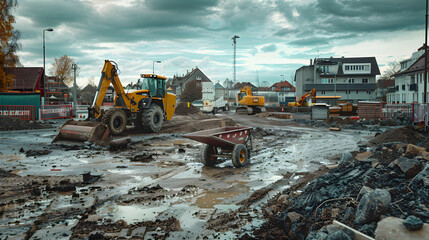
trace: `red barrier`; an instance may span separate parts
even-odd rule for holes
[[[41,112],[41,119],[45,120],[48,119],[67,118],[72,118],[72,105],[42,105],[40,110]]]
[[[18,118],[22,120],[34,120],[36,119],[35,110],[35,106],[23,105],[0,105],[0,116],[6,116],[14,118]]]

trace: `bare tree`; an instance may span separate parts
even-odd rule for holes
[[[387,67],[387,68],[383,73],[380,78],[381,79],[386,80],[390,80],[394,79],[393,75],[399,72],[401,68],[400,69],[400,64],[397,60],[395,61],[388,62]]]
[[[52,67],[50,70],[50,74],[58,77],[59,80],[67,85],[71,85],[73,82],[73,73],[72,64],[76,64],[73,58],[70,57],[66,55],[64,55],[58,58],[54,58],[54,64],[53,62]],[[79,68],[77,68],[77,73],[76,73],[78,76]]]
[[[202,88],[201,84],[197,84],[196,80],[194,80],[187,83],[185,88],[183,92],[182,93],[180,98],[182,102],[192,102],[196,100],[198,100],[202,98]]]

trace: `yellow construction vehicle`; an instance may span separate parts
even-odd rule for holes
[[[119,69],[116,63],[106,59],[105,61],[97,91],[94,98],[93,104],[88,109],[89,112],[87,121],[76,121],[70,120],[63,125],[59,134],[54,141],[64,139],[90,141],[94,142],[108,135],[104,130],[108,129],[112,135],[119,135],[123,133],[127,125],[134,124],[135,128],[140,128],[147,132],[158,132],[162,127],[164,121],[170,120],[173,116],[176,105],[176,95],[166,92],[166,78],[155,74],[141,74],[141,77],[136,84],[129,84],[125,90],[119,80],[118,73]],[[106,92],[110,84],[112,84],[117,95],[114,101],[114,107],[104,111],[101,108]]]
[[[289,101],[288,106],[295,106],[299,107],[304,106],[311,106],[311,102],[310,105],[307,100],[308,98],[312,97],[314,100],[316,96],[316,90],[314,87],[311,91],[301,96],[299,100],[296,102],[290,102]]]
[[[249,115],[264,112],[266,111],[264,98],[263,96],[259,96],[253,95],[251,88],[249,86],[245,86],[240,89],[240,91],[237,95],[236,99],[238,107],[237,106],[236,113],[239,114],[247,114]]]

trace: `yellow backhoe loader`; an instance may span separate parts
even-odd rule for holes
[[[79,121],[69,120],[62,126],[59,135],[52,141],[65,140],[76,140],[94,142],[107,138],[110,134],[115,135],[119,135],[123,133],[127,126],[132,124],[137,128],[142,129],[146,132],[158,132],[162,127],[164,121],[170,120],[173,116],[176,105],[176,95],[166,92],[166,78],[155,74],[141,74],[141,77],[136,84],[131,84],[124,88],[119,79],[118,74],[119,69],[116,63],[106,59],[105,61],[97,91],[95,95],[93,103],[88,109],[88,118],[84,121]],[[117,95],[114,101],[114,107],[104,111],[101,108],[106,92],[110,84],[112,84]]]
[[[259,96],[253,95],[251,88],[249,86],[245,86],[240,89],[240,91],[237,95],[237,99],[236,100],[238,104],[236,111],[237,114],[247,114],[249,115],[264,112],[266,111],[264,98],[263,96]]]

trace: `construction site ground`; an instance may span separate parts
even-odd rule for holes
[[[132,139],[126,148],[114,149],[87,144],[67,143],[51,143],[63,121],[52,122],[51,128],[30,130],[0,131],[0,239],[77,239],[81,238],[98,239],[136,238],[153,239],[230,239],[250,235],[267,220],[266,208],[274,196],[293,186],[304,186],[316,177],[328,172],[330,165],[338,163],[344,151],[357,151],[360,144],[366,143],[373,138],[374,131],[352,129],[332,132],[327,128],[317,128],[300,125],[295,120],[274,118],[266,115],[260,116],[237,115],[232,111],[214,116],[198,113],[187,115],[175,115],[171,121],[165,125],[160,133],[154,134],[136,133],[129,129],[125,134]],[[202,144],[182,137],[185,133],[235,124],[239,126],[253,127],[253,148],[250,167],[234,168],[230,159],[211,168],[203,166],[200,161]],[[308,118],[307,114],[297,114],[296,118]]]

